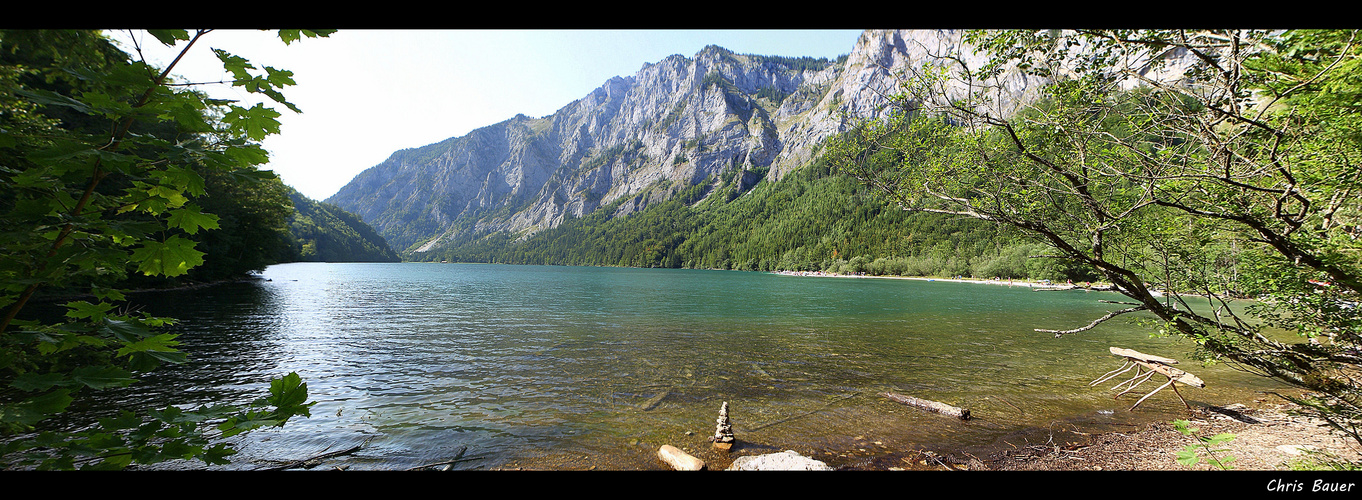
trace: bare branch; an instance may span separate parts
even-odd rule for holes
[[[1035,329],[1036,332],[1054,333],[1056,338],[1066,334],[1076,333],[1092,329],[1104,322],[1120,315],[1149,309],[1145,305],[1140,306],[1134,307],[1111,312],[1096,320],[1086,326],[1070,330],[1059,330]]]

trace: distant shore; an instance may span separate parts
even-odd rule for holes
[[[920,277],[885,275],[853,275],[829,273],[818,271],[772,271],[772,274],[787,276],[806,277],[863,278],[914,280],[923,281],[935,281],[961,283],[1018,286],[1040,289],[1053,290],[1079,289],[1097,291],[1114,291],[1114,287],[1105,283],[1074,283],[1070,282],[1062,283],[1055,283],[1043,280],[1037,281],[1003,279],[955,278]]]

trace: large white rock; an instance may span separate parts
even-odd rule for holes
[[[670,445],[664,445],[659,448],[658,454],[659,458],[670,465],[674,470],[701,470],[705,469],[706,465],[704,461],[698,458],[694,457],[675,447]]]
[[[735,459],[728,470],[783,470],[787,471],[794,470],[834,470],[823,462],[803,456],[792,450],[788,450],[783,452],[753,456],[745,456]]]

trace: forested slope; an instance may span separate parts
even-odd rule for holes
[[[395,262],[401,260],[383,238],[370,226],[351,213],[331,204],[313,200],[290,188],[289,194],[294,210],[287,223],[292,242],[291,254],[287,260],[296,261],[346,262]]]
[[[615,216],[614,204],[517,242],[509,232],[493,232],[471,242],[434,252],[412,254],[414,259],[461,262],[759,270],[813,270],[880,275],[947,276],[966,275],[1045,279],[1080,279],[1086,276],[1049,259],[1031,257],[1045,253],[1042,247],[1000,227],[965,218],[902,211],[877,196],[853,178],[832,172],[820,162],[777,181],[763,181],[743,192],[738,172],[684,189],[671,198],[626,216]]]

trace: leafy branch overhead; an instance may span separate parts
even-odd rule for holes
[[[11,467],[66,468],[114,468],[188,457],[218,464],[232,453],[227,446],[209,441],[265,425],[281,425],[293,416],[307,416],[306,386],[295,373],[273,382],[270,395],[240,410],[225,405],[189,410],[171,407],[141,417],[127,412],[76,433],[44,430],[43,423],[92,391],[127,386],[163,363],[184,363],[175,334],[162,331],[172,320],[127,311],[117,286],[134,276],[180,277],[205,263],[200,241],[230,221],[207,210],[210,194],[226,179],[239,185],[278,182],[273,175],[256,168],[269,159],[258,141],[279,131],[279,112],[262,104],[247,107],[208,97],[191,84],[176,82],[171,76],[177,65],[211,30],[149,30],[151,37],[177,54],[164,69],[144,63],[141,42],[136,40],[129,56],[99,32],[0,30],[0,127],[0,246],[6,254],[0,268],[0,431],[6,438],[0,454]],[[291,72],[270,67],[258,68],[241,57],[217,51],[235,86],[298,112],[281,91],[295,83]],[[86,289],[94,299],[70,301],[63,321],[37,321],[23,314],[33,299],[48,291],[67,294]],[[285,30],[278,35],[286,43],[326,35],[329,31]],[[220,421],[217,436],[206,433],[210,421]]]
[[[1075,330],[1041,329],[1058,335],[1083,332],[1115,317],[1136,312],[1152,316],[1162,330],[1194,341],[1203,360],[1227,362],[1322,394],[1329,419],[1362,421],[1362,390],[1351,376],[1362,361],[1362,308],[1355,307],[1362,282],[1362,209],[1355,200],[1362,187],[1362,136],[1357,135],[1362,87],[1355,70],[1362,61],[1362,47],[1356,30],[1100,30],[970,31],[964,41],[991,56],[982,64],[962,53],[942,54],[907,79],[898,114],[887,120],[863,123],[827,148],[829,161],[909,210],[957,215],[1013,227],[1051,248],[1048,254],[1096,273],[1135,303]],[[1248,318],[1234,312],[1230,298],[1257,297]],[[1301,334],[1296,341],[1280,339],[1269,326]],[[1008,93],[1018,89],[1040,89],[1031,101]]]

